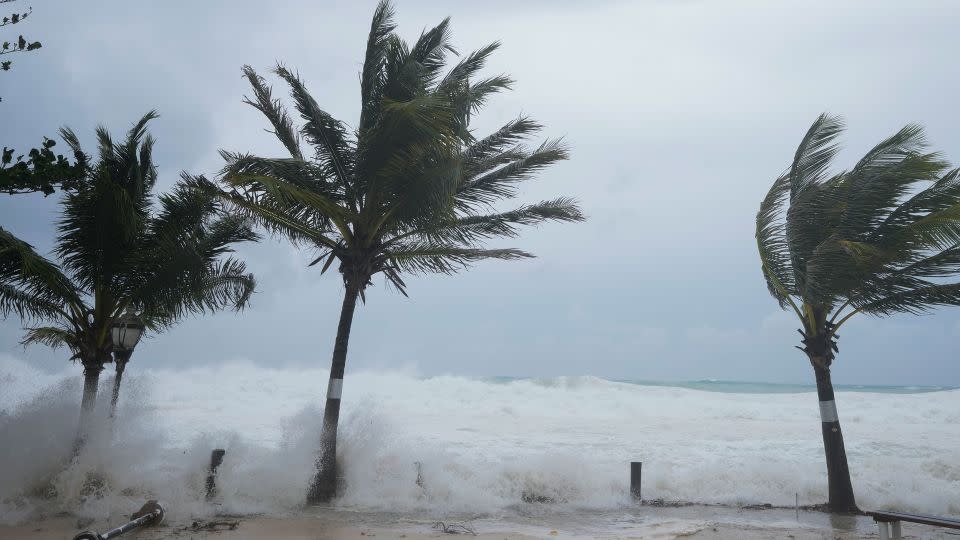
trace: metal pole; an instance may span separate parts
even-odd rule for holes
[[[75,536],[73,540],[108,540],[119,536],[125,533],[142,526],[159,524],[163,519],[164,513],[162,507],[158,504],[156,500],[150,500],[136,513],[132,516],[132,520],[125,524],[102,534],[90,531],[85,531]]]
[[[633,500],[642,501],[641,492],[642,462],[631,462],[630,467],[630,490]]]
[[[889,540],[889,528],[887,522],[877,522],[879,530],[879,536],[880,540]]]

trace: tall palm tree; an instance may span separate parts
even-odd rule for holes
[[[264,80],[249,67],[243,68],[255,97],[246,101],[265,115],[290,156],[275,159],[226,152],[222,196],[238,210],[258,220],[264,226],[320,253],[311,265],[322,263],[324,272],[337,260],[345,291],[333,352],[317,468],[307,497],[310,504],[329,499],[335,494],[337,425],[350,329],[358,297],[363,301],[373,275],[382,274],[388,283],[406,295],[402,274],[454,273],[484,259],[514,260],[533,256],[519,249],[489,249],[483,243],[490,238],[518,236],[518,227],[549,221],[580,221],[584,218],[573,199],[560,198],[497,213],[495,203],[517,196],[517,185],[552,163],[568,158],[567,151],[559,141],[548,141],[531,150],[520,144],[541,127],[525,116],[510,122],[489,136],[477,139],[469,129],[470,120],[492,94],[510,87],[512,81],[504,75],[475,79],[497,42],[467,55],[448,69],[448,54],[453,52],[448,19],[426,32],[410,47],[395,34],[390,3],[382,0],[374,14],[361,76],[361,106],[359,123],[354,132],[320,108],[299,77],[280,65],[274,72],[289,85],[296,108],[304,122],[299,130]],[[313,147],[310,155],[301,149],[301,136]]]
[[[856,314],[884,316],[896,313],[924,313],[939,305],[960,305],[960,284],[948,282],[960,269],[960,170],[952,168],[935,153],[927,153],[922,127],[910,124],[872,148],[851,170],[832,174],[828,170],[839,146],[834,142],[844,128],[840,119],[823,114],[814,122],[797,149],[792,165],[774,182],[757,213],[756,236],[763,271],[770,293],[784,309],[791,309],[801,322],[802,347],[813,368],[816,379],[829,484],[829,507],[836,512],[857,510],[829,371],[837,351],[838,329]]]
[[[0,316],[15,313],[27,319],[46,321],[49,325],[29,328],[23,342],[67,347],[84,369],[84,387],[76,450],[82,445],[95,403],[100,372],[112,358],[111,327],[129,307],[138,311],[149,329],[160,330],[193,313],[246,306],[256,284],[252,275],[246,273],[244,263],[228,255],[233,243],[258,239],[243,217],[219,215],[219,204],[205,192],[190,188],[186,181],[159,197],[158,205],[152,197],[157,175],[152,159],[153,140],[146,130],[147,123],[157,116],[152,111],[135,124],[123,141],[115,143],[105,128],[98,128],[99,160],[88,169],[77,190],[65,196],[55,250],[62,263],[62,269],[4,231],[0,231]],[[60,134],[76,152],[82,152],[76,135],[66,128]]]

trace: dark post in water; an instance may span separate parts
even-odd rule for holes
[[[225,454],[225,449],[216,449],[212,451],[211,457],[211,461],[206,482],[206,498],[208,501],[214,498],[216,494],[215,476],[217,469],[222,462]]]
[[[630,491],[634,500],[640,501],[642,500],[641,493],[641,476],[642,462],[631,462],[630,473]]]

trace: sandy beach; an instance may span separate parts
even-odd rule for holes
[[[481,540],[516,540],[528,538],[629,538],[667,540],[683,538],[721,540],[752,539],[842,540],[877,537],[877,530],[870,518],[859,516],[833,516],[821,512],[801,511],[798,517],[794,510],[782,509],[754,510],[707,506],[692,506],[677,508],[640,507],[623,509],[617,512],[557,512],[531,505],[522,519],[504,519],[491,516],[475,517],[461,515],[436,518],[419,515],[361,512],[330,508],[313,509],[285,516],[217,516],[194,520],[186,519],[169,520],[158,526],[128,533],[124,538],[155,539],[199,539],[251,540],[268,538],[290,540],[362,540],[366,538],[415,540],[459,536]],[[123,519],[86,522],[81,530],[75,517],[61,516],[16,526],[0,526],[0,538],[14,540],[68,540],[83,529],[104,532]],[[909,524],[904,524],[904,538],[955,539],[956,532]],[[450,529],[458,529],[460,534],[444,533],[436,522],[439,518]]]

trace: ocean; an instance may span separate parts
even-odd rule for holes
[[[339,452],[344,493],[335,504],[343,510],[496,516],[520,512],[538,501],[575,512],[615,510],[629,504],[629,461],[643,461],[643,498],[697,503],[801,505],[825,502],[827,486],[816,395],[813,386],[720,381],[670,382],[607,380],[595,377],[514,378],[418,377],[401,373],[348,372],[343,389]],[[133,361],[125,374],[118,417],[112,426],[105,416],[113,376],[106,370],[101,380],[98,428],[78,461],[65,466],[77,421],[81,379],[77,365],[56,374],[43,373],[18,360],[0,356],[0,523],[14,523],[80,507],[91,516],[120,513],[149,496],[165,501],[173,517],[205,514],[204,482],[212,448],[227,450],[217,477],[219,512],[283,514],[300,508],[315,455],[327,378],[324,369],[272,369],[245,362],[177,370],[145,368]],[[863,508],[891,508],[935,514],[960,515],[960,390],[948,387],[900,387],[838,386],[837,401],[858,502]],[[83,487],[90,472],[104,479],[96,494]]]

